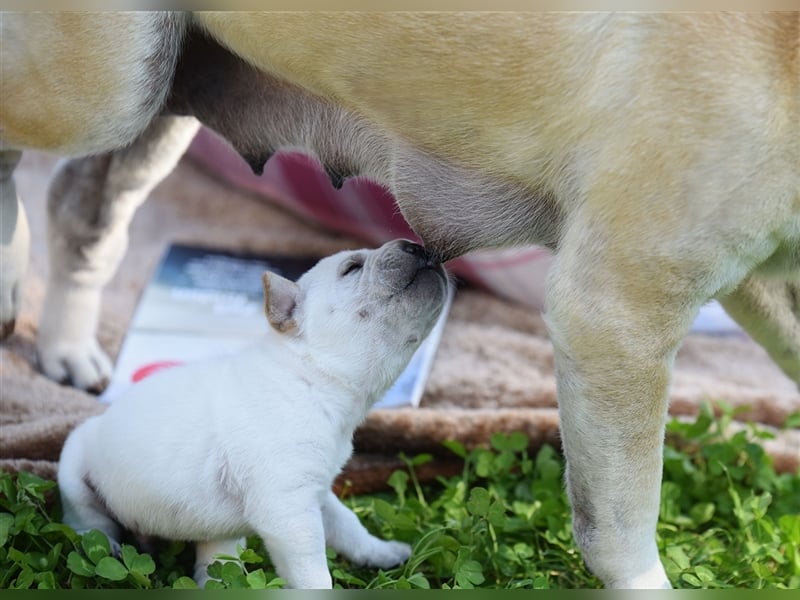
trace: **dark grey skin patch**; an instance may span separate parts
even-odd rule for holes
[[[71,161],[65,165],[64,172],[54,179],[51,184],[47,207],[50,219],[56,221],[72,220],[81,223],[74,228],[83,228],[86,232],[104,230],[112,225],[115,217],[111,203],[100,201],[103,197],[101,187],[108,178],[108,174],[113,155],[109,153],[88,157],[81,161]],[[62,198],[76,198],[90,200],[82,203],[79,207],[71,203],[62,201]],[[71,195],[66,192],[77,188],[78,192]]]
[[[433,254],[445,261],[480,247],[497,247],[533,242],[556,249],[563,217],[553,194],[546,189],[532,189],[518,182],[489,177],[472,169],[433,156],[390,132],[383,131],[362,117],[307,91],[253,67],[199,31],[189,31],[178,65],[167,109],[175,114],[192,115],[227,139],[256,173],[262,172],[264,161],[282,149],[301,149],[319,160],[335,187],[340,187],[348,176],[363,176],[385,186],[395,197],[402,213]]]

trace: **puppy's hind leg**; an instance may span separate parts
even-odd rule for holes
[[[92,430],[100,424],[97,417],[92,417],[80,425],[68,436],[60,456],[57,477],[63,512],[63,522],[82,534],[92,529],[97,529],[106,534],[115,554],[119,552],[120,547],[119,542],[120,528],[108,513],[104,501],[93,485],[84,458],[86,450],[86,441],[92,434]]]
[[[128,227],[136,209],[152,190],[173,168],[191,140],[199,125],[195,119],[184,117],[163,117],[158,119],[130,146],[109,154],[68,161],[61,166],[50,187],[48,205],[50,270],[37,341],[40,365],[46,375],[58,381],[70,382],[76,387],[98,392],[105,387],[111,372],[111,362],[96,341],[102,288],[113,275],[127,247]]]
[[[373,566],[383,568],[393,567],[406,561],[411,554],[411,547],[407,544],[396,541],[386,541],[370,534],[354,513],[341,503],[333,492],[329,492],[323,505],[323,520],[327,545],[357,564]]]
[[[788,281],[777,277],[760,276],[755,274],[747,278],[732,293],[718,299],[726,311],[748,332],[751,337],[765,348],[770,356],[786,375],[800,386],[800,283]]]
[[[13,174],[22,152],[7,150],[0,150],[0,339],[4,339],[13,332],[16,318],[20,308],[22,280],[27,266],[30,234],[24,208],[17,194]]]
[[[237,556],[238,550],[238,546],[246,547],[246,539],[242,538],[235,539],[213,540],[196,543],[196,552],[194,576],[194,580],[201,589],[211,578],[208,574],[208,567],[217,560],[223,560],[216,557],[220,555]]]

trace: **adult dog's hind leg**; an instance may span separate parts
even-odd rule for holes
[[[172,170],[192,139],[199,125],[195,119],[187,117],[163,117],[158,119],[130,146],[108,154],[67,161],[61,165],[50,187],[48,203],[48,227],[50,267],[37,344],[41,368],[47,376],[58,381],[69,382],[79,388],[99,392],[106,386],[111,372],[111,362],[95,340],[102,288],[113,275],[127,247],[128,227],[136,209],[159,182]]]
[[[765,348],[770,356],[785,373],[800,386],[800,282],[754,274],[747,278],[731,293],[718,299],[725,309],[749,334],[752,338]]]
[[[21,157],[21,151],[3,150],[0,154],[0,339],[4,339],[13,332],[21,298],[21,287],[28,260],[30,234],[24,208],[17,194],[13,173]]]
[[[617,260],[626,248],[610,249],[602,244],[605,237],[585,223],[580,228],[584,235],[567,236],[549,274],[546,318],[554,347],[562,441],[567,463],[566,482],[573,515],[573,532],[588,567],[610,588],[670,588],[656,545],[656,528],[659,512],[663,444],[671,374],[675,354],[701,302],[672,279],[659,280],[659,273],[674,273],[667,265],[653,267],[632,252],[633,260]]]

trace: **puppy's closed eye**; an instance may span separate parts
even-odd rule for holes
[[[363,258],[356,256],[354,256],[349,258],[342,263],[339,268],[339,276],[343,277],[359,272],[363,267]]]

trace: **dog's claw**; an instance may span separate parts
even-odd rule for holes
[[[104,377],[95,384],[87,388],[88,392],[96,395],[100,395],[107,388],[109,384],[109,379],[106,377]]]
[[[0,340],[3,340],[7,338],[12,334],[14,330],[16,325],[16,320],[12,318],[11,320],[4,322],[0,328]]]
[[[86,387],[85,391],[94,395],[99,395],[103,393],[110,383],[108,377],[104,377],[96,383]],[[71,377],[67,376],[60,379],[58,383],[63,386],[70,386],[79,387],[74,385]]]
[[[93,339],[89,342],[78,344],[67,344],[55,346],[42,345],[38,349],[39,368],[50,378],[64,385],[69,385],[98,395],[107,388],[112,368],[112,363]]]

